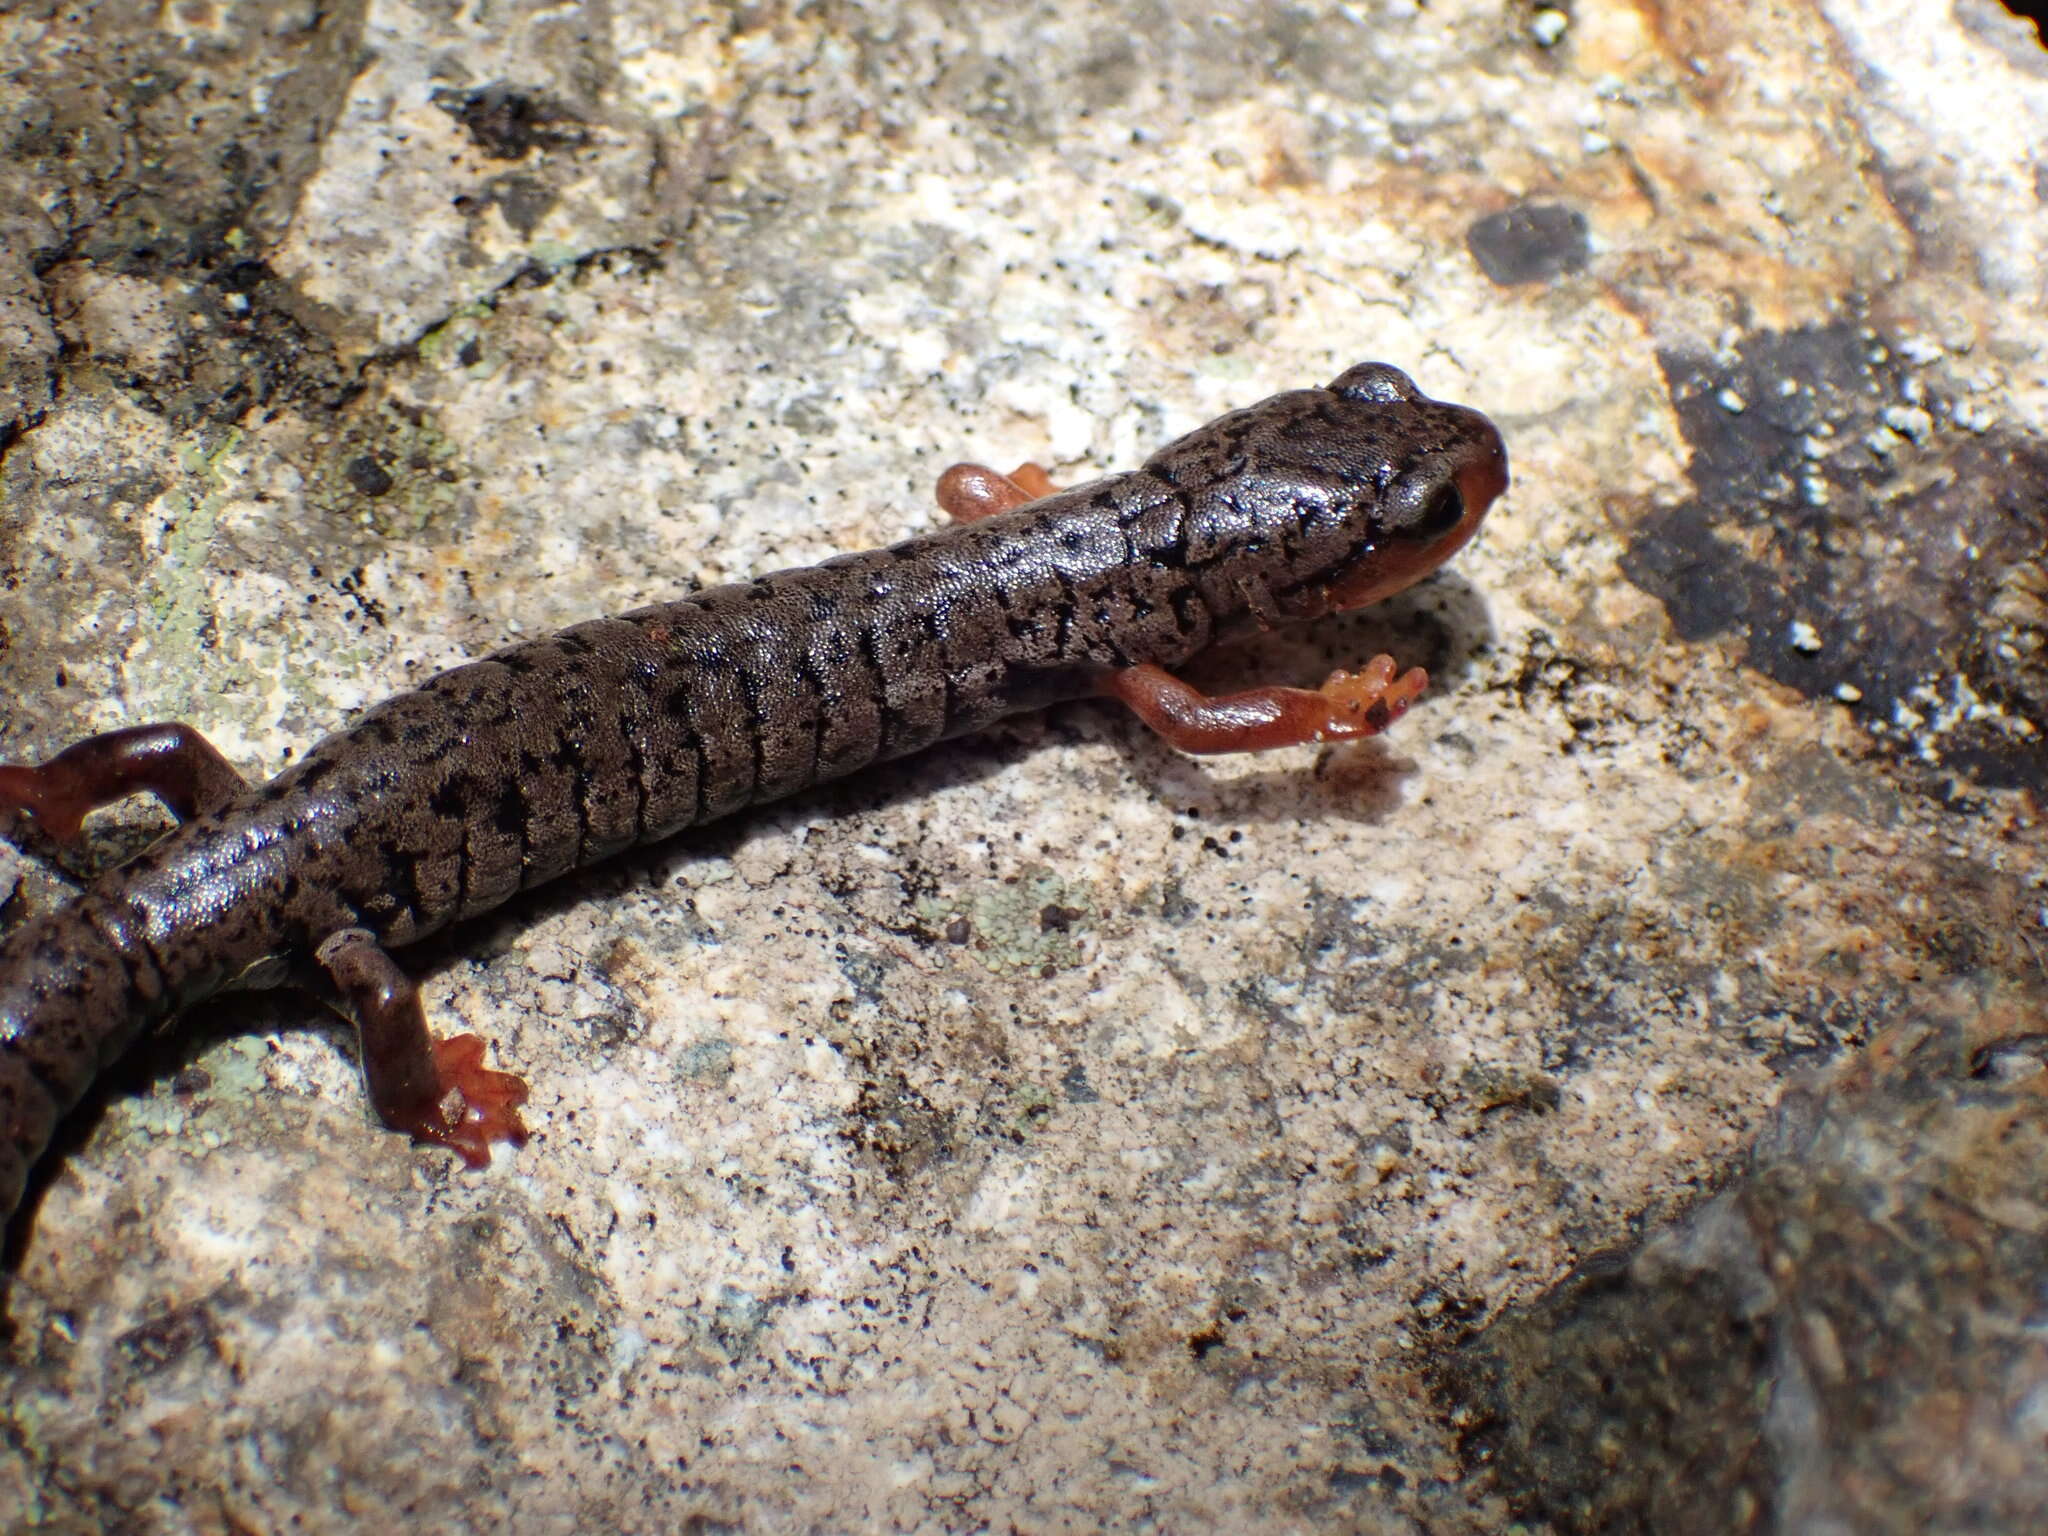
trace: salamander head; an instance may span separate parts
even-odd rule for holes
[[[1347,370],[1327,387],[1340,403],[1335,414],[1355,443],[1350,475],[1361,476],[1351,524],[1353,555],[1324,587],[1328,610],[1349,609],[1378,601],[1414,583],[1456,553],[1472,536],[1489,507],[1508,484],[1507,454],[1498,430],[1480,412],[1423,396],[1402,371],[1382,363],[1364,363]]]

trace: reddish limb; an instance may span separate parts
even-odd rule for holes
[[[1306,743],[1354,740],[1377,734],[1399,717],[1427,685],[1426,673],[1412,668],[1399,675],[1393,658],[1381,654],[1357,673],[1335,672],[1318,691],[1270,685],[1212,699],[1153,665],[1140,665],[1109,674],[1100,685],[1100,691],[1125,703],[1150,727],[1178,749],[1193,754],[1267,750]]]
[[[941,475],[935,494],[941,508],[955,521],[970,522],[1002,513],[1054,493],[1057,489],[1042,466],[1027,462],[1006,476],[982,464],[955,464]]]
[[[180,723],[159,723],[128,728],[88,737],[38,766],[0,765],[0,808],[28,812],[51,838],[66,845],[78,841],[84,815],[143,791],[154,793],[181,822],[223,808],[247,788],[241,776],[195,729]]]
[[[415,986],[366,929],[345,929],[322,943],[315,956],[335,983],[359,1032],[363,1069],[371,1105],[385,1126],[455,1151],[472,1169],[488,1165],[492,1141],[524,1146],[527,1135],[517,1111],[530,1092],[521,1078],[484,1067],[485,1042],[473,1033],[438,1040],[429,1032]]]

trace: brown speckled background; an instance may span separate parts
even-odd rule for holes
[[[2048,1162],[2048,838],[2048,51],[1992,0],[1191,5],[424,5],[169,2],[18,6],[0,18],[0,755],[31,758],[115,723],[185,717],[247,768],[274,771],[360,705],[508,638],[929,526],[933,477],[958,456],[1106,471],[1226,408],[1380,357],[1497,418],[1517,483],[1457,568],[1386,608],[1213,657],[1201,678],[1306,680],[1384,647],[1433,671],[1433,693],[1381,744],[1238,761],[1180,759],[1110,708],[1072,706],[602,868],[411,955],[437,1019],[480,1029],[535,1086],[533,1145],[473,1177],[369,1124],[341,1031],[287,994],[211,1005],[109,1085],[12,1229],[0,1389],[0,1528],[60,1531],[1607,1531],[2026,1529],[2048,1513],[2048,1355],[2036,1342]],[[0,922],[62,899],[64,873],[0,843]],[[143,805],[102,818],[86,862],[119,858],[162,823]]]

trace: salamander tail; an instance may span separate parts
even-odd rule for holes
[[[33,920],[0,941],[0,1223],[5,1223],[22,1201],[31,1167],[46,1149],[61,1119],[78,1103],[95,1077],[164,1009],[147,962],[123,953],[92,918],[91,896]]]

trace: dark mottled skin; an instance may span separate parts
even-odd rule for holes
[[[1295,391],[1225,416],[1172,444],[1139,469],[895,545],[575,627],[451,670],[371,710],[277,777],[182,825],[62,909],[30,920],[0,940],[0,1220],[18,1204],[28,1169],[89,1083],[153,1023],[220,989],[288,980],[337,930],[364,928],[382,945],[400,946],[604,856],[1047,704],[1096,692],[1105,674],[1142,663],[1174,668],[1225,635],[1253,624],[1305,618],[1406,585],[1460,545],[1506,477],[1499,437],[1481,415],[1420,396],[1398,371],[1368,363],[1323,389]]]

